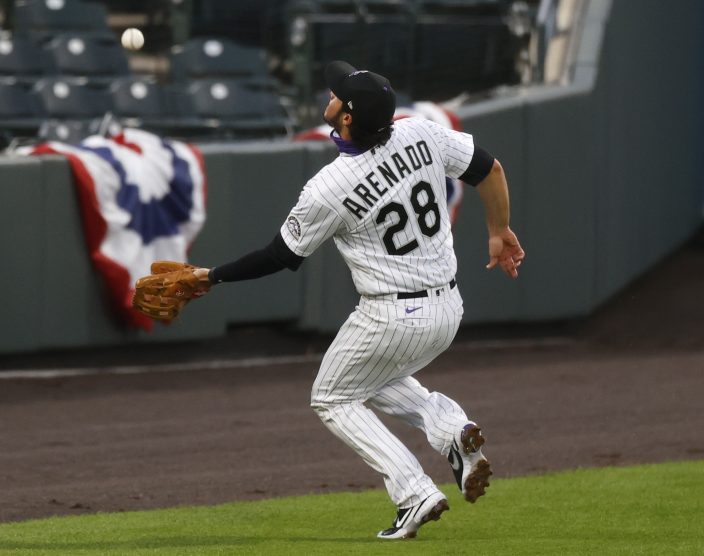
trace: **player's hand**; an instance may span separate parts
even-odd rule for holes
[[[489,252],[490,260],[486,267],[487,269],[491,269],[498,265],[506,274],[512,278],[517,278],[518,274],[518,269],[525,257],[525,253],[520,244],[515,234],[511,229],[507,227],[502,231],[489,237]]]
[[[200,297],[204,295],[210,291],[211,284],[209,280],[209,268],[196,268],[193,272],[195,276],[199,279],[199,286],[195,293],[194,292],[194,297]]]

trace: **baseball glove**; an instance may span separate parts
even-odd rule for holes
[[[209,291],[210,284],[207,278],[200,279],[194,274],[195,266],[186,263],[170,261],[154,261],[151,266],[151,275],[140,278],[136,283],[132,306],[139,311],[153,319],[169,321],[177,317],[188,302],[193,298],[202,296]]]

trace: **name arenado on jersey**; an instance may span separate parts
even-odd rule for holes
[[[421,140],[414,144],[405,147],[401,152],[393,152],[390,156],[390,160],[384,160],[376,169],[365,176],[366,183],[360,183],[352,189],[360,201],[347,197],[343,200],[343,204],[357,219],[361,220],[389,188],[393,188],[404,176],[433,163],[430,151],[425,141]]]

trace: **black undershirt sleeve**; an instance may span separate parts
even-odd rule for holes
[[[272,242],[264,248],[250,253],[233,262],[214,267],[209,271],[209,280],[213,284],[254,279],[262,277],[279,271],[288,268],[294,271],[298,269],[305,258],[297,255],[290,250],[279,232]]]
[[[293,271],[298,269],[305,259],[304,257],[297,255],[290,249],[279,232],[266,249],[270,252],[271,256],[285,267]]]
[[[494,157],[481,147],[475,146],[473,157],[466,171],[458,178],[468,184],[474,186],[478,185],[490,172],[494,161]]]

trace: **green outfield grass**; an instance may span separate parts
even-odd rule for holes
[[[704,555],[704,461],[698,461],[620,468],[589,469],[492,482],[488,494],[475,505],[464,503],[454,485],[444,485],[452,509],[440,520],[422,528],[417,539],[406,541],[379,541],[374,536],[377,530],[389,526],[395,511],[382,490],[299,497],[205,507],[56,518],[0,525],[0,554],[85,555],[179,555],[183,554],[342,555],[350,554],[537,555]]]

